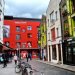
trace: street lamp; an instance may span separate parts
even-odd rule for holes
[[[17,55],[20,59],[20,49],[19,48],[15,49],[17,50]]]
[[[59,40],[61,52],[61,62],[63,65],[63,55],[62,44],[63,41],[61,40]]]

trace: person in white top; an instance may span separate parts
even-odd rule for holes
[[[18,58],[16,54],[15,54],[14,58],[15,66],[17,64],[17,60]]]

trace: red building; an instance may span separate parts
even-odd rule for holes
[[[20,18],[9,16],[5,16],[4,21],[4,32],[3,37],[4,35],[3,41],[4,39],[4,44],[5,44],[13,49],[12,51],[15,52],[18,50],[20,50],[22,56],[22,52],[23,53],[23,57],[24,55],[25,57],[26,53],[31,53],[33,58],[37,57],[39,51],[38,46],[38,28],[40,24],[40,19],[28,18]]]

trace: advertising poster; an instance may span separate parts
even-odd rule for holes
[[[10,26],[8,25],[4,25],[3,32],[3,37],[5,38],[9,38],[10,34],[9,36],[10,32]]]

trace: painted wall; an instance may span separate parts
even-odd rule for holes
[[[30,41],[32,42],[32,48],[38,48],[38,39],[37,35],[38,31],[37,27],[41,24],[40,23],[39,21],[33,21],[35,20],[31,21],[19,20],[18,19],[16,20],[12,19],[14,20],[6,20],[5,18],[4,23],[4,25],[7,26],[9,26],[10,29],[8,30],[10,31],[9,34],[10,34],[8,38],[4,38],[4,40],[3,38],[4,42],[8,42],[6,41],[10,42],[10,47],[12,48],[16,48],[16,42],[21,42],[21,49],[22,47],[22,43],[26,43],[26,49],[27,47],[27,42]],[[21,39],[20,40],[16,40],[16,34],[20,34],[21,35]],[[20,32],[16,32],[16,26],[20,26],[21,29]],[[29,33],[33,34],[32,35],[32,38],[28,38],[27,35]],[[27,30],[27,26],[32,26],[32,30]],[[25,30],[25,32],[22,31]]]
[[[67,10],[68,14],[69,12],[68,18],[69,28],[69,32],[71,37],[75,37],[75,19],[74,18],[75,16],[72,17],[72,15],[73,15],[75,11],[73,11],[73,1],[71,0],[66,0]]]

